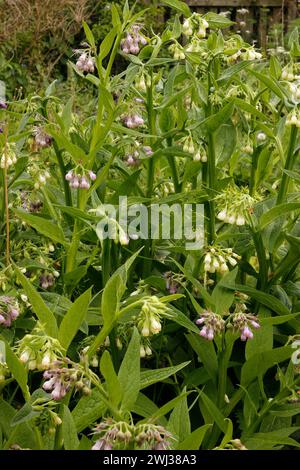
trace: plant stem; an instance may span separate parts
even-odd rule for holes
[[[210,189],[215,190],[216,182],[216,161],[215,152],[214,137],[212,133],[209,133],[208,142],[208,185]],[[215,200],[210,200],[208,209],[209,213],[208,224],[208,244],[212,244],[216,238],[215,223]]]
[[[173,156],[170,155],[167,157],[170,168],[172,175],[173,182],[175,191],[177,193],[181,191],[181,186],[179,182],[178,172],[175,158],[177,157]],[[167,143],[168,147],[171,147],[172,145],[172,137],[168,137],[167,139]]]
[[[257,147],[254,152],[252,156],[251,176],[250,177],[250,186],[249,190],[250,196],[253,196],[255,192],[256,188],[256,176],[258,161],[259,156],[261,151],[261,147]]]
[[[297,137],[298,129],[295,125],[291,125],[291,130],[290,137],[285,166],[284,170],[292,170],[295,162],[294,154]],[[289,177],[287,173],[283,173],[279,190],[276,205],[281,204],[285,200],[288,189],[289,181]]]
[[[4,194],[5,214],[6,236],[6,247],[5,254],[6,266],[9,266],[10,262],[10,229],[9,206],[9,202],[8,185],[7,162],[8,157],[7,153],[8,137],[8,128],[9,127],[5,126],[5,139],[4,152],[5,162],[3,171],[4,177]]]
[[[66,206],[71,206],[72,208],[72,197],[70,188],[68,183],[65,178],[66,173],[66,169],[63,160],[62,153],[58,146],[56,142],[54,140],[53,145],[53,147],[56,155],[60,170],[61,176],[63,183],[65,199]]]

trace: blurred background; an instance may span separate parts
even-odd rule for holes
[[[67,64],[74,50],[83,40],[82,20],[87,21],[99,41],[105,36],[110,28],[110,7],[113,0],[0,0],[1,21],[0,26],[0,78],[6,85],[6,92],[9,99],[19,98],[32,91],[42,88],[54,79],[65,80],[73,73]],[[284,50],[290,31],[296,26],[300,25],[299,13],[300,1],[296,0],[186,0],[192,10],[202,13],[209,11],[221,13],[237,23],[232,28],[248,42],[262,48],[265,53],[284,54]],[[170,10],[157,0],[137,0],[137,10],[148,8],[145,17],[145,31],[155,25],[155,32],[159,32],[170,17]],[[115,4],[122,10],[125,0],[116,0]],[[120,58],[120,68],[123,60]]]

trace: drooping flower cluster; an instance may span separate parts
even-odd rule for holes
[[[232,185],[228,185],[226,189],[220,194],[215,198],[217,205],[217,218],[225,223],[234,224],[241,226],[245,225],[247,220],[247,216],[253,212],[254,206],[258,199],[250,196],[248,187],[237,187]]]
[[[74,386],[76,390],[81,390],[84,395],[89,395],[91,392],[89,379],[85,377],[85,372],[81,365],[73,363],[65,357],[64,360],[56,360],[52,365],[52,367],[44,372],[43,376],[46,380],[43,385],[43,389],[48,392],[51,392],[51,396],[53,400],[58,401],[65,397],[68,392]]]
[[[183,60],[185,59],[185,55],[183,47],[176,41],[171,45],[170,45],[168,49],[169,51],[173,56],[175,60]]]
[[[7,109],[8,107],[7,103],[5,101],[1,100],[0,101],[0,109]]]
[[[95,69],[95,61],[94,59],[89,52],[83,52],[79,50],[74,52],[80,55],[76,63],[76,65],[77,69],[81,72],[90,73],[94,73]]]
[[[34,130],[34,132],[35,142],[38,148],[45,148],[49,147],[52,144],[53,138],[46,133],[41,127],[36,127]]]
[[[135,141],[133,146],[130,148],[129,152],[131,152],[126,155],[126,162],[128,166],[138,166],[141,162],[141,158],[150,156],[154,153],[153,152],[152,148],[149,146],[141,146],[139,142]]]
[[[20,310],[18,302],[14,297],[8,296],[0,296],[0,326],[9,327],[11,326],[13,322],[17,319],[20,313]]]
[[[166,284],[166,288],[169,292],[171,294],[176,294],[179,288],[182,284],[184,280],[184,275],[179,274],[175,274],[170,271],[168,271],[163,274]]]
[[[130,31],[127,32],[126,36],[121,42],[121,48],[123,52],[123,53],[137,55],[140,51],[141,46],[145,46],[147,44],[147,40],[144,35],[140,33],[142,26],[140,25],[136,24],[131,27]]]
[[[70,182],[69,183],[70,188],[77,189],[89,189],[91,185],[91,182],[95,181],[97,177],[95,173],[91,170],[87,171],[80,165],[79,164],[76,168],[69,171],[67,173],[65,176],[66,181]]]
[[[209,310],[204,310],[206,311],[202,312],[200,318],[196,320],[196,325],[201,325],[200,336],[207,339],[207,340],[212,341],[216,335],[220,334],[224,330],[225,326],[225,322],[221,316]]]
[[[237,262],[241,257],[237,254],[233,252],[232,248],[222,248],[217,246],[207,247],[206,253],[204,259],[204,268],[205,272],[213,273],[217,272],[221,274],[224,274],[229,271],[229,266],[236,267]]]
[[[288,64],[287,66],[283,68],[281,75],[281,79],[287,81],[291,82],[295,80],[299,80],[300,79],[300,75],[297,74],[291,64]]]
[[[135,80],[135,88],[139,91],[143,93],[145,93],[147,89],[147,80],[144,73],[141,73]]]
[[[140,331],[142,336],[147,337],[151,335],[158,334],[161,330],[162,327],[161,322],[161,316],[168,316],[168,309],[164,303],[156,296],[146,296],[143,300],[143,304],[140,312],[137,318],[137,326]]]
[[[47,171],[43,171],[45,172],[40,172],[39,174],[35,173],[35,176],[36,180],[34,184],[34,188],[37,190],[44,186],[49,178],[50,178],[50,173]]]
[[[14,146],[13,144],[6,143],[4,149],[0,162],[0,166],[3,170],[5,168],[7,169],[13,165],[17,162],[17,159],[15,151]]]
[[[259,323],[257,317],[249,313],[246,313],[247,307],[243,304],[238,304],[230,325],[233,327],[234,331],[239,332],[241,341],[245,341],[248,339],[253,339],[253,335],[252,328],[257,329],[261,327]]]
[[[138,127],[144,125],[144,120],[142,116],[136,112],[129,112],[129,113],[122,116],[122,120],[124,124],[127,128],[133,129]]]
[[[58,271],[54,271],[52,275],[52,273],[44,273],[40,276],[39,281],[40,287],[44,289],[48,289],[54,285],[55,283],[55,278],[60,276]]]
[[[294,125],[298,128],[300,128],[300,114],[298,110],[299,109],[294,109],[287,117],[285,125],[288,126]]]
[[[171,442],[175,438],[164,427],[151,424],[129,424],[123,421],[117,422],[111,418],[107,418],[94,428],[94,434],[96,435],[97,439],[92,448],[92,450],[124,450],[128,448],[148,450],[166,450],[170,448]]]
[[[197,13],[193,13],[192,16],[186,19],[185,20],[182,26],[182,30],[183,34],[187,36],[192,36],[194,33],[197,37],[201,38],[205,38],[206,36],[206,31],[209,27],[209,24],[203,16]]]
[[[247,48],[245,51],[240,54],[240,56],[242,59],[243,60],[248,60],[250,61],[259,60],[262,58],[262,54],[259,52],[258,52],[253,48]]]
[[[43,370],[47,369],[62,356],[64,351],[58,340],[46,335],[40,326],[38,325],[35,329],[32,334],[27,334],[19,341],[17,353],[21,361],[27,366],[29,370],[36,370],[34,369]]]

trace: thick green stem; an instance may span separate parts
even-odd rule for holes
[[[295,161],[294,155],[297,138],[298,128],[294,125],[291,126],[291,131],[286,161],[284,170],[292,170],[294,165]],[[277,199],[277,205],[282,203],[285,200],[288,189],[289,181],[289,177],[287,173],[283,173]]]
[[[256,174],[257,170],[258,160],[262,147],[257,147],[254,152],[252,156],[251,176],[250,177],[250,187],[249,192],[251,196],[253,196],[256,190]]]
[[[62,153],[59,148],[56,142],[54,140],[53,146],[59,166],[62,180],[63,182],[65,200],[66,206],[72,206],[72,197],[70,188],[69,184],[66,180],[65,177],[66,173],[66,169],[63,160]]]
[[[215,152],[214,135],[210,132],[208,139],[208,185],[211,190],[215,190],[216,184],[216,159]],[[208,213],[209,211],[209,217],[207,221],[208,227],[208,243],[211,244],[215,241],[216,237],[215,222],[215,201],[210,199],[209,204]]]
[[[264,291],[265,291],[268,281],[268,263],[261,233],[255,230],[257,229],[253,228],[252,229],[252,235],[256,250],[259,263],[259,279],[257,285],[257,289]]]
[[[170,168],[172,175],[173,182],[175,191],[177,193],[181,191],[181,186],[179,180],[177,167],[175,158],[177,157],[173,156],[170,155],[167,157]],[[172,139],[170,136],[167,140],[168,147],[171,147],[172,145]]]

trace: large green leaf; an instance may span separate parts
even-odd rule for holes
[[[144,371],[141,372],[140,379],[140,390],[154,384],[154,383],[161,382],[172,375],[174,375],[179,371],[185,367],[191,362],[187,361],[178,365],[161,369],[156,369],[152,370],[148,369]]]
[[[0,342],[5,344],[5,361],[12,375],[17,382],[21,389],[24,397],[27,402],[30,398],[30,395],[27,383],[28,381],[28,377],[27,372],[24,366],[12,350],[8,343],[5,340]]]
[[[174,9],[188,17],[191,15],[191,12],[188,6],[185,2],[178,0],[162,0],[162,3]]]
[[[296,211],[300,209],[300,203],[286,203],[275,206],[261,216],[259,220],[259,226],[261,230],[278,218],[292,211]]]
[[[58,332],[58,338],[62,346],[67,350],[72,341],[79,329],[86,316],[88,308],[91,298],[91,287],[79,297],[69,309],[65,315],[60,325]]]
[[[57,243],[59,243],[63,245],[67,245],[68,243],[65,238],[63,232],[59,226],[51,221],[47,219],[29,213],[19,209],[13,209],[17,217],[18,217],[40,233],[41,234]]]
[[[18,279],[22,285],[23,288],[31,304],[32,308],[42,325],[47,335],[57,338],[58,329],[57,328],[57,323],[55,317],[51,311],[47,306],[40,295],[26,277],[21,273],[19,269],[15,265],[15,271],[16,269]]]
[[[64,443],[64,446],[65,450],[74,450],[78,449],[79,445],[79,440],[77,435],[77,431],[74,419],[69,409],[66,405],[63,405],[62,428],[62,435]]]
[[[181,442],[188,437],[191,431],[191,427],[189,415],[189,410],[186,395],[180,402],[176,404],[170,416],[168,424],[168,428],[172,434],[174,434],[179,440]]]
[[[108,351],[104,351],[101,358],[100,365],[100,370],[105,379],[108,393],[110,402],[111,402],[112,406],[117,407],[122,399],[122,391],[120,382],[116,374],[110,355]]]
[[[293,349],[289,346],[285,346],[279,348],[254,354],[245,362],[242,368],[241,375],[241,385],[246,386],[248,385],[259,376],[263,376],[267,371],[268,369],[281,362],[285,360],[290,359],[293,352]]]
[[[199,450],[201,446],[203,440],[207,431],[213,425],[209,424],[205,424],[194,431],[181,442],[180,442],[176,448],[176,450]]]
[[[89,396],[83,396],[77,403],[75,407],[72,411],[72,415],[78,433],[79,432],[90,426],[104,414],[107,406],[103,402],[101,393],[95,388],[93,388]]]
[[[121,388],[122,392],[122,396],[121,409],[124,411],[130,411],[136,400],[140,389],[140,338],[138,332],[136,328],[134,328],[132,337],[123,360],[118,374],[118,378]]]

